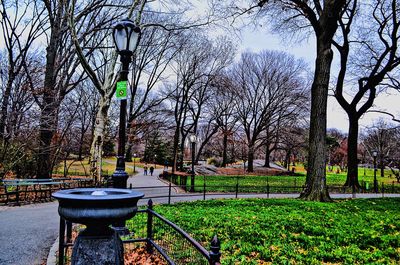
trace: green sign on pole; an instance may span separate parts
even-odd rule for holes
[[[116,93],[116,99],[119,100],[127,99],[127,81],[119,81],[117,82]]]

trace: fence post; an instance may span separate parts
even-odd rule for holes
[[[238,191],[239,185],[237,181],[236,185],[235,196],[236,200],[238,197]]]
[[[267,184],[267,198],[271,197],[270,196],[270,187],[268,182]]]
[[[356,189],[354,185],[352,185],[352,198],[355,199],[356,197]]]
[[[72,222],[68,221],[66,221],[66,234],[67,232],[66,238],[67,236],[66,241],[67,243],[71,243],[72,241]]]
[[[64,252],[65,228],[65,222],[64,218],[60,217],[59,234],[59,244],[58,259],[58,263],[59,265],[63,265],[64,263]]]
[[[395,183],[396,182],[392,181],[392,193],[394,193],[394,187]]]
[[[203,200],[205,200],[206,194],[206,184],[204,181],[203,188]]]
[[[171,182],[169,182],[168,198],[168,204],[171,204]]]
[[[152,253],[153,251],[152,245],[150,241],[151,239],[152,241],[153,233],[153,216],[151,212],[149,211],[153,209],[153,203],[151,199],[150,198],[148,202],[147,221],[147,241],[146,248],[148,253]]]
[[[382,182],[382,197],[384,197],[384,190],[385,192],[384,182]]]
[[[129,188],[130,189],[132,189],[132,183],[130,183]]]
[[[211,241],[210,254],[210,264],[212,265],[216,265],[220,264],[220,259],[221,255],[220,250],[220,242],[216,234]]]

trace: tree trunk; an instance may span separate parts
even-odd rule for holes
[[[222,167],[226,167],[226,166],[228,162],[227,153],[228,137],[227,133],[224,133],[223,142],[223,156]]]
[[[179,140],[179,126],[177,126],[177,128],[175,130],[173,146],[173,154],[172,173],[174,173],[177,169],[178,152]]]
[[[101,96],[99,104],[99,108],[96,117],[93,140],[91,146],[91,167],[90,171],[95,181],[100,180],[101,174],[101,170],[102,166],[100,161],[102,157],[104,137],[105,133],[106,125],[108,117],[108,112],[110,105],[111,101],[110,97],[106,96]]]
[[[380,176],[383,177],[384,177],[384,168],[385,170],[384,162],[384,158],[383,154],[381,154],[380,159]]]
[[[52,168],[51,158],[52,152],[54,148],[52,145],[52,140],[54,136],[57,129],[57,121],[58,109],[59,105],[55,98],[54,93],[48,92],[44,96],[44,107],[41,112],[40,122],[39,137],[39,148],[38,159],[37,178],[42,179],[47,179],[51,178],[51,174]]]
[[[265,162],[264,167],[270,168],[270,156],[269,143],[266,144],[265,155]]]
[[[178,155],[179,159],[178,160],[179,162],[178,167],[180,171],[183,171],[183,166],[184,162],[183,164],[184,157],[185,145],[184,146],[185,139],[182,139],[182,140],[179,146],[180,149]]]
[[[132,145],[133,145],[131,141],[131,140],[128,139],[128,140],[125,156],[125,161],[128,162],[132,162]]]
[[[44,81],[44,89],[39,128],[39,146],[37,166],[37,178],[44,179],[51,178],[51,155],[53,147],[51,145],[52,139],[57,129],[57,119],[59,103],[57,100],[56,85],[55,67],[57,60],[57,47],[59,35],[59,27],[58,25],[53,28],[49,45],[47,48],[46,61],[46,67]]]
[[[358,133],[359,127],[358,122],[358,118],[354,115],[349,114],[349,123],[348,146],[347,152],[348,162],[347,164],[348,168],[347,177],[345,185],[357,189],[361,188],[358,179],[358,161],[357,157],[358,137]]]
[[[8,109],[9,99],[11,94],[12,82],[13,84],[15,78],[14,75],[10,75],[6,85],[6,87],[3,94],[3,98],[1,106],[0,123],[0,140],[3,140],[5,137],[5,127],[7,119],[8,113]]]
[[[326,156],[327,152],[326,147],[326,115],[328,91],[331,64],[333,56],[333,52],[331,49],[330,40],[328,41],[320,36],[317,39],[317,54],[314,79],[311,90],[311,108],[310,125],[309,148],[307,174],[305,187],[300,196],[303,200],[320,201],[331,201],[326,184]]]
[[[291,158],[290,160],[291,154],[290,150],[287,150],[286,153],[285,165],[284,166],[289,172],[290,170],[290,166]]]
[[[84,142],[84,138],[85,132],[84,128],[81,128],[81,132],[79,144],[78,155],[78,161],[82,161],[83,146]]]
[[[247,171],[250,172],[254,172],[254,144],[250,144],[252,145],[249,145],[248,150],[248,164]]]

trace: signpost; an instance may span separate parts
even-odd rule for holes
[[[117,82],[116,91],[116,99],[118,100],[122,100],[127,99],[127,81],[119,81]]]

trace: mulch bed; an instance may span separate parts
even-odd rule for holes
[[[147,252],[145,247],[143,246],[137,246],[133,248],[129,248],[125,247],[124,260],[126,265],[135,265],[139,264],[144,265],[154,265],[158,264],[163,265],[167,265],[168,263],[166,262],[159,256],[155,254],[151,254]]]
[[[270,168],[262,168],[258,167],[254,169],[254,172],[250,173],[246,172],[245,173],[243,168],[218,168],[217,171],[217,175],[244,175],[242,174],[249,175],[261,175],[266,176],[287,175],[292,173],[285,171],[283,171],[278,169]]]
[[[156,251],[152,253],[148,253],[145,246],[138,244],[124,244],[124,264],[127,265],[167,265],[168,263],[158,255]],[[82,225],[78,225],[73,227],[72,234],[72,242],[74,242],[78,234],[77,230],[82,229]],[[68,250],[67,254],[69,257],[72,253],[72,246]],[[70,265],[70,261],[68,258],[65,265]]]

